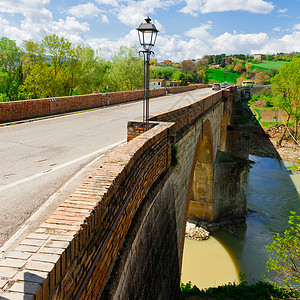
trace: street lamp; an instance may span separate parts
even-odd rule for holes
[[[151,49],[155,44],[157,36],[158,31],[155,26],[155,25],[151,23],[151,19],[152,18],[148,17],[145,19],[146,23],[141,23],[137,29],[138,31],[139,41],[144,50],[139,51],[143,53],[144,63],[144,89],[143,112],[143,131],[148,130],[149,128],[149,74],[150,56],[155,53]]]

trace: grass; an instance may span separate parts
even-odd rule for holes
[[[216,82],[223,82],[236,83],[237,78],[241,77],[240,76],[240,75],[231,72],[227,72],[226,77],[226,79],[225,80],[224,72],[223,70],[215,69],[208,69],[207,68],[206,73],[208,80],[212,79],[213,80]]]
[[[263,61],[260,63],[252,63],[252,69],[254,69],[267,70],[271,68],[273,68],[277,69],[282,66],[285,62],[283,61]]]

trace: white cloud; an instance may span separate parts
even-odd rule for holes
[[[294,26],[294,30],[300,30],[300,23],[296,24]]]
[[[151,0],[143,0],[141,1],[128,1],[128,5],[121,5],[119,6],[117,15],[119,20],[123,23],[127,25],[132,27],[137,26],[144,21],[145,17],[150,14],[150,15],[154,14],[156,8],[157,9],[162,9],[167,8],[172,5],[174,5],[174,1]]]
[[[109,20],[107,16],[103,14],[101,14],[101,19],[103,23],[109,23]]]
[[[119,5],[117,1],[115,0],[96,0],[96,3],[101,4],[114,6],[118,6]]]
[[[202,24],[200,27],[192,28],[186,32],[185,31],[185,35],[191,37],[196,38],[200,38],[200,37],[204,38],[209,38],[210,36],[207,30],[212,28],[212,26],[211,22],[208,24]]]
[[[218,53],[250,53],[253,48],[260,47],[265,44],[268,40],[268,35],[265,33],[241,34],[237,34],[233,35],[227,32],[217,37],[213,41],[214,50]]]
[[[280,9],[279,8],[278,13],[284,13],[288,11],[288,9],[286,8],[282,9]]]
[[[54,21],[52,24],[52,31],[55,32],[68,35],[69,34],[81,34],[90,31],[89,25],[87,22],[83,22],[81,23],[73,17],[67,17],[66,20],[59,19],[58,21]]]
[[[282,38],[276,39],[269,39],[267,43],[265,45],[261,45],[261,48],[257,48],[256,50],[252,51],[252,53],[265,53],[269,54],[281,52],[285,52],[288,53],[294,51],[299,51],[300,47],[300,31],[296,31],[291,34],[283,36]]]
[[[254,13],[261,13],[266,14],[271,12],[274,8],[273,2],[268,2],[261,0],[226,0],[228,1],[220,0],[185,0],[186,6],[179,11],[185,13],[197,16],[197,12],[206,13],[217,12],[232,11],[241,10],[248,11]]]
[[[278,26],[278,27],[273,28],[272,30],[276,32],[277,32],[281,31],[281,27]]]
[[[38,10],[46,5],[50,4],[50,0],[32,0],[28,1],[24,0],[14,0],[12,5],[12,0],[1,0],[0,3],[0,12],[5,13],[12,13],[10,14],[17,13],[23,13],[28,10],[34,10],[38,11]]]
[[[100,49],[104,58],[109,59],[110,59],[113,54],[121,47],[119,46],[128,46],[137,45],[138,43],[138,38],[137,34],[136,29],[132,29],[127,35],[123,37],[116,40],[110,40],[106,38],[93,38],[86,40],[87,44],[91,46],[94,50]]]
[[[81,18],[89,16],[96,16],[102,11],[93,4],[94,3],[88,2],[90,3],[75,6],[71,7],[68,9],[68,13],[69,13],[76,17]]]
[[[0,18],[0,35],[3,36],[4,36],[16,41],[18,45],[22,45],[21,44],[23,40],[31,38],[31,35],[30,35],[25,31],[19,29],[19,28],[12,26],[10,26],[8,21],[5,19],[1,17]]]
[[[154,20],[153,23],[159,32],[159,34],[165,33],[166,31],[162,24],[156,20]]]

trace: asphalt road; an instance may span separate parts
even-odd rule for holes
[[[89,111],[54,117],[35,121],[0,127],[0,252],[0,256],[16,244],[20,238],[32,230],[41,222],[48,218],[58,205],[90,174],[100,165],[109,151],[126,140],[126,133],[127,121],[141,117],[142,111],[142,101],[130,103]],[[202,89],[189,92],[165,96],[150,100],[150,114],[189,104],[194,101],[214,92],[210,89]]]

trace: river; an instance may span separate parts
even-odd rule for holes
[[[289,163],[284,164],[281,160],[250,155],[249,159],[253,162],[250,172],[246,175],[247,186],[246,191],[249,214],[244,225],[240,226],[234,234],[224,231],[215,231],[207,241],[191,241],[186,239],[184,249],[182,275],[181,281],[184,283],[190,281],[195,284],[200,288],[205,288],[211,286],[215,286],[229,282],[238,281],[238,273],[240,272],[246,275],[246,279],[251,282],[253,280],[262,280],[262,274],[269,276],[265,265],[269,255],[264,246],[271,242],[273,236],[277,233],[281,233],[286,230],[288,225],[287,221],[291,211],[296,211],[299,215],[300,201],[298,190],[300,192],[300,174],[293,174],[285,168]]]

